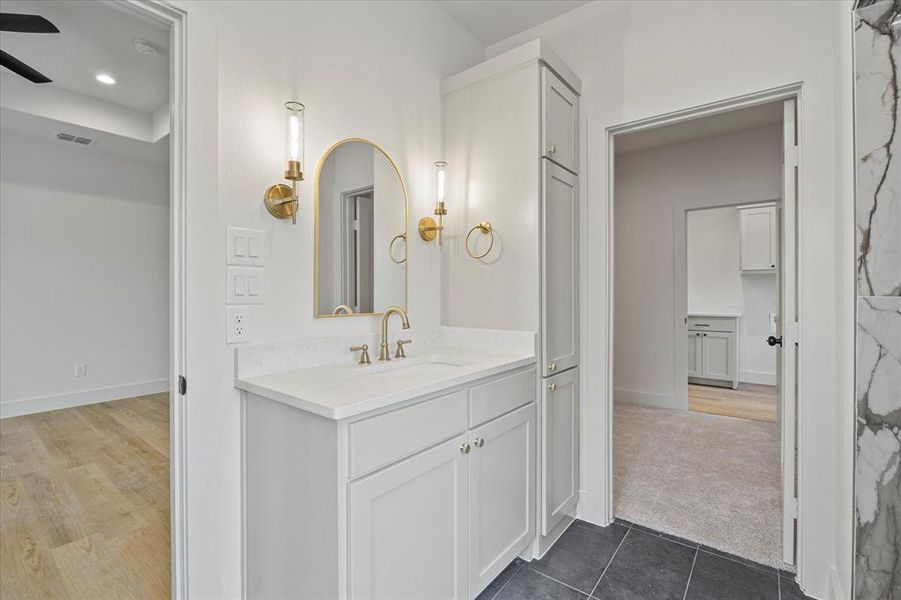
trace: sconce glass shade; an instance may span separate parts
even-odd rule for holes
[[[446,168],[447,164],[443,161],[439,161],[434,163],[436,170],[436,200],[440,203],[444,203],[446,194]]]
[[[303,104],[295,101],[285,102],[286,114],[286,158],[287,164],[285,172],[285,178],[291,180],[298,180],[303,179],[304,163],[304,116],[305,108]]]

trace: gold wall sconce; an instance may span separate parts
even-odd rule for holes
[[[444,225],[443,224],[443,218],[447,213],[445,206],[446,162],[442,161],[437,161],[434,165],[436,169],[436,206],[433,213],[438,217],[438,223],[431,217],[427,216],[420,219],[418,226],[420,235],[423,240],[429,242],[433,240],[437,237],[439,246],[442,245]]]
[[[291,218],[293,224],[296,224],[296,218],[299,207],[299,200],[297,194],[297,182],[304,179],[303,169],[304,155],[304,105],[295,101],[285,102],[286,116],[286,126],[285,139],[286,145],[286,168],[284,174],[284,178],[291,181],[291,186],[281,183],[274,184],[268,187],[264,196],[264,203],[269,213],[276,218],[281,219]]]

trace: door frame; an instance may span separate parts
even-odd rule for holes
[[[170,526],[171,596],[173,600],[187,599],[187,552],[188,546],[187,515],[187,407],[187,395],[180,393],[180,378],[187,375],[186,355],[187,339],[185,321],[187,313],[186,292],[186,260],[187,237],[186,222],[187,200],[187,151],[186,138],[187,116],[186,112],[187,68],[186,44],[187,36],[186,13],[163,0],[128,0],[124,3],[105,1],[107,5],[168,27],[169,31],[169,105],[170,109],[169,164],[170,223],[169,232],[169,320],[170,342],[169,346],[170,434]]]
[[[797,82],[781,86],[615,125],[606,128],[607,169],[606,193],[606,262],[605,267],[606,321],[605,344],[607,359],[605,411],[606,423],[606,459],[604,478],[606,521],[613,522],[613,468],[614,448],[613,441],[614,355],[615,233],[615,140],[617,136],[685,122],[763,104],[794,99],[796,104],[795,123],[799,129],[801,121],[803,83]],[[801,498],[803,491],[803,461],[799,460],[804,450],[804,439],[799,435],[795,435],[796,445],[796,506],[802,505]],[[799,346],[796,367],[798,371],[795,402],[797,407],[796,424],[803,413],[803,395],[801,387],[802,346]],[[804,524],[803,517],[798,511],[795,535],[796,547],[794,565],[803,565],[802,529]],[[796,197],[801,198],[800,184],[803,179],[800,174],[803,167],[798,160]],[[799,253],[795,258],[797,282],[803,267]],[[798,221],[795,245],[799,247],[804,236]],[[685,345],[680,336],[673,342],[677,345]],[[799,322],[803,319],[799,308],[797,317]],[[803,576],[799,567],[798,572],[799,580]]]

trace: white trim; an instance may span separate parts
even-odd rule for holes
[[[767,385],[775,386],[777,383],[776,373],[750,370],[742,370],[740,376],[740,382],[745,383]]]
[[[832,600],[845,600],[846,597],[844,591],[838,572],[837,567],[833,565],[829,568],[830,596]]]
[[[613,520],[613,401],[615,394],[613,375],[614,349],[614,243],[614,212],[615,136],[683,122],[772,102],[794,98],[798,100],[799,139],[803,139],[800,130],[802,84],[799,82],[736,97],[611,126],[606,129],[607,153],[606,195],[607,211],[606,233],[607,237],[606,285],[607,324],[606,339],[608,380],[605,400],[606,406],[607,424],[605,489],[606,497],[604,501],[608,522]],[[804,440],[798,435],[798,501],[803,487],[803,460]],[[803,540],[801,533],[803,518],[799,514],[798,523],[796,565],[798,565],[799,582],[803,576],[801,557]],[[801,361],[799,355],[798,415],[800,419],[802,399],[800,367]],[[797,242],[799,246],[802,242],[800,230]]]
[[[164,379],[102,388],[91,389],[55,395],[29,398],[11,401],[0,404],[0,418],[7,418],[49,411],[123,399],[165,392],[169,390],[169,379]]]
[[[673,397],[663,394],[658,394],[633,390],[615,388],[614,391],[614,402],[626,402],[634,404],[677,410],[679,409],[673,405]]]

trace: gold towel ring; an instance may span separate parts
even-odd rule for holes
[[[399,234],[393,237],[389,245],[389,257],[393,262],[397,264],[401,264],[405,263],[407,259],[406,254],[406,244],[404,250],[404,257],[400,260],[395,260],[393,253],[393,247],[395,243],[398,239],[403,239],[406,243],[406,235],[404,232],[403,234]]]
[[[494,236],[492,227],[490,223],[486,221],[483,221],[470,229],[466,237],[465,245],[468,255],[475,259],[482,259],[490,253],[494,243]],[[476,255],[470,249],[469,241],[472,234],[477,230],[482,233],[490,236],[490,241],[488,249],[484,253]]]

